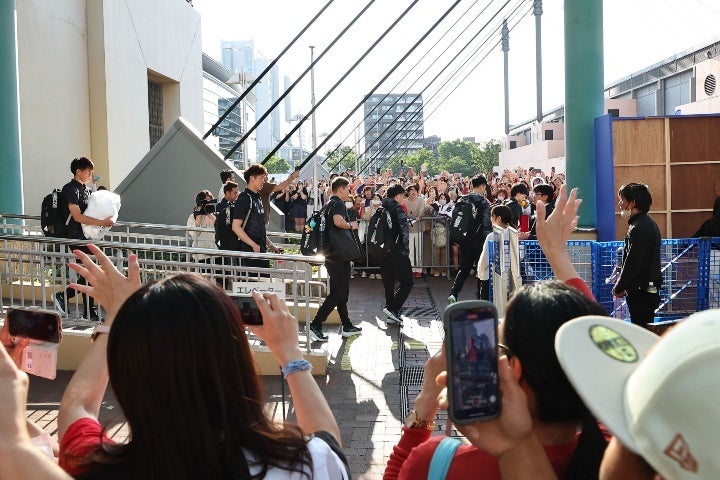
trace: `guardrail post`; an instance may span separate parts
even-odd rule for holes
[[[709,307],[710,263],[710,238],[700,238],[698,241],[698,276],[697,307],[696,305],[697,311],[707,310]]]

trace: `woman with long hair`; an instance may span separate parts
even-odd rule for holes
[[[555,334],[562,324],[582,315],[606,315],[604,308],[594,300],[588,288],[578,276],[565,249],[565,242],[577,224],[576,212],[580,202],[574,189],[568,200],[564,186],[556,210],[546,221],[544,204],[538,207],[538,236],[558,281],[525,286],[518,290],[509,303],[500,329],[503,355],[498,362],[502,400],[502,411],[499,419],[458,427],[473,445],[461,445],[455,453],[446,479],[465,479],[470,471],[478,478],[488,479],[513,478],[531,478],[590,479],[597,478],[598,469],[607,443],[597,423],[591,415],[563,372],[554,350]],[[442,437],[431,437],[427,425],[433,422],[441,402],[442,382],[435,383],[436,377],[443,381],[445,365],[444,350],[427,361],[422,389],[416,400],[412,424],[406,424],[399,444],[395,446],[384,475],[384,480],[427,478],[430,462]]]
[[[337,424],[298,347],[298,323],[274,294],[252,295],[263,318],[263,325],[250,327],[266,343],[282,367],[294,400],[298,427],[274,425],[263,406],[262,392],[239,309],[219,287],[197,275],[183,274],[141,286],[138,260],[134,254],[129,257],[127,277],[116,269],[98,247],[88,245],[98,264],[80,251],[74,252],[83,264],[72,264],[73,269],[89,281],[89,287],[73,283],[73,287],[95,297],[108,313],[104,328],[96,328],[97,338],[68,385],[61,402],[58,420],[61,466],[72,475],[87,478],[248,478],[261,478],[272,473],[273,478],[346,478]],[[115,444],[106,437],[97,417],[108,380],[130,427],[131,438],[127,444]]]

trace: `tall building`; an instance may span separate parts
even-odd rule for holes
[[[412,154],[423,147],[424,133],[423,100],[420,94],[383,94],[375,93],[364,103],[365,157],[371,171],[385,166],[389,159],[397,154],[402,155]]]
[[[206,54],[203,54],[203,97],[204,125],[203,132],[208,131],[238,98],[245,88],[252,80],[249,73],[238,73],[234,74]],[[256,99],[254,94],[251,92],[243,98],[241,103],[234,108],[205,141],[209,145],[217,150],[224,156],[233,148],[249,126],[255,123]],[[227,161],[232,161],[235,167],[242,170],[247,164],[256,162],[256,136],[254,133],[231,154]]]
[[[222,41],[222,65],[233,73],[241,74],[245,73],[257,78],[267,67],[271,61],[257,56],[253,40],[246,40],[242,41]],[[277,145],[282,138],[283,122],[287,119],[281,118],[281,110],[284,106],[278,106],[270,114],[258,127],[255,131],[257,150],[257,160],[261,161],[267,153]],[[269,109],[272,104],[277,101],[280,95],[280,84],[283,80],[280,76],[278,67],[276,64],[261,80],[259,84],[253,89],[257,99],[256,108],[257,119],[262,117]],[[290,161],[289,155],[281,150],[280,156]],[[286,105],[285,110],[289,109]]]

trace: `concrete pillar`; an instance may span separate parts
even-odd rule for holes
[[[603,115],[604,95],[603,56],[603,1],[565,0],[564,5],[565,49],[565,130],[567,183],[571,187],[578,187],[583,202],[580,208],[580,226],[593,228],[597,227],[596,200],[596,183],[594,145],[594,119]],[[610,197],[614,199],[614,191],[602,191],[598,200],[607,201]]]
[[[22,179],[22,170],[20,136],[19,103],[16,31],[16,0],[0,0],[0,154],[0,213],[23,214]]]

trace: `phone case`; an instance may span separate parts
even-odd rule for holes
[[[467,419],[463,418],[458,418],[455,413],[455,395],[453,385],[454,380],[453,359],[454,348],[450,322],[451,317],[454,312],[482,308],[490,309],[494,317],[494,334],[495,340],[494,351],[497,352],[498,331],[498,317],[496,307],[490,302],[483,300],[470,300],[466,301],[460,301],[448,306],[443,313],[443,323],[445,332],[446,350],[446,362],[448,389],[447,387],[448,403],[448,414],[453,423],[460,424],[470,424],[482,421],[488,421],[497,418],[501,412],[501,396],[498,382],[497,398],[498,406],[497,410],[494,414],[475,417]]]

